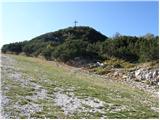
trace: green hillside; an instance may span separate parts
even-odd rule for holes
[[[73,60],[78,57],[81,59],[90,60],[94,61],[95,60],[102,61],[108,59],[112,57],[125,60],[129,62],[145,62],[154,60],[158,60],[159,56],[158,40],[159,40],[158,36],[153,36],[152,34],[148,34],[145,36],[140,37],[132,36],[118,35],[111,38],[107,37],[94,29],[90,27],[83,26],[79,26],[77,27],[71,27],[63,29],[57,31],[44,34],[34,38],[32,40],[7,44],[2,47],[2,52],[5,53],[11,53],[18,54],[22,53],[27,55],[28,56],[42,56],[46,58],[48,60],[52,60],[56,59],[65,62],[72,60]]]
[[[6,55],[2,54],[2,108],[2,116],[9,119],[35,119],[39,118],[46,119],[75,119],[73,118],[82,119],[96,119],[114,119],[118,118],[123,119],[158,119],[159,114],[158,109],[158,96],[146,91],[141,90],[140,88],[132,87],[120,81],[116,81],[109,78],[103,78],[98,75],[89,73],[74,67],[68,66],[64,64],[52,61],[48,61],[36,58],[30,57],[21,56],[13,55]]]

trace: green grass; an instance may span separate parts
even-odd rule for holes
[[[64,67],[58,67],[50,62],[36,58],[26,57],[22,56],[10,55],[10,56],[18,61],[16,65],[14,66],[20,68],[22,72],[32,77],[34,79],[31,81],[39,84],[49,91],[49,94],[52,94],[54,92],[54,88],[59,87],[60,87],[67,90],[68,88],[73,87],[75,88],[74,93],[77,97],[82,98],[84,98],[88,96],[97,98],[106,102],[107,103],[111,103],[114,105],[123,105],[127,106],[128,110],[120,111],[113,113],[109,110],[108,111],[108,106],[106,106],[105,111],[106,111],[105,115],[109,118],[158,118],[159,114],[151,109],[151,105],[152,106],[158,107],[158,98],[152,97],[149,93],[142,91],[138,89],[130,88],[129,86],[125,85],[120,82],[112,82],[108,80],[99,77],[95,75],[90,75],[86,73],[82,72],[74,72],[68,71],[68,69]],[[40,102],[38,103],[43,105],[45,109],[41,112],[37,113],[33,115],[32,116],[40,118],[44,118],[43,114],[51,118],[100,118],[102,114],[96,113],[97,114],[85,113],[79,113],[69,116],[65,116],[62,111],[58,107],[54,106],[52,101],[50,100],[46,100],[44,101],[38,101]],[[23,96],[30,94],[34,90],[30,90],[30,88],[22,88],[21,90],[19,85],[13,87],[11,92],[7,95],[12,97],[16,94]],[[43,78],[48,80],[48,82],[44,82]],[[25,101],[21,103],[25,105]],[[147,100],[147,103],[143,102]]]

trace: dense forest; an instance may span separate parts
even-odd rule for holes
[[[48,60],[54,60],[54,59],[65,62],[69,60],[73,60],[77,57],[85,59],[96,60],[100,60],[100,61],[108,59],[112,57],[125,60],[129,62],[145,62],[159,59],[159,37],[151,34],[147,34],[144,36],[139,37],[133,36],[127,36],[118,34],[118,33],[113,36],[115,37],[107,37],[99,32],[90,27],[78,26],[80,27],[71,27],[64,29],[59,30],[55,32],[52,32],[41,35],[28,41],[18,42],[7,44],[2,47],[2,52],[5,53],[24,54],[28,56],[43,56]]]

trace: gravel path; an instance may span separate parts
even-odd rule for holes
[[[57,105],[61,107],[66,115],[72,113],[70,114],[77,112],[91,112],[95,113],[97,112],[101,113],[105,113],[104,109],[104,105],[107,103],[104,102],[99,100],[99,99],[91,97],[88,97],[83,99],[79,99],[79,98],[75,96],[73,92],[70,92],[67,94],[64,93],[63,89],[59,89],[58,91],[54,93],[55,98],[54,100],[56,104]]]
[[[21,115],[25,117],[26,118],[32,118],[31,114],[32,115],[37,112],[40,112],[44,109],[41,105],[36,103],[38,99],[39,100],[52,99],[54,105],[58,106],[63,110],[65,115],[73,114],[79,112],[90,112],[94,113],[98,112],[103,114],[105,112],[104,110],[104,106],[105,102],[101,101],[100,100],[96,98],[88,97],[84,99],[80,99],[74,95],[73,90],[67,94],[63,92],[67,90],[65,90],[61,88],[55,88],[55,91],[57,91],[57,92],[53,92],[52,96],[49,97],[48,92],[47,90],[43,88],[44,87],[40,85],[31,81],[34,79],[21,72],[20,68],[16,68],[14,65],[16,64],[16,61],[10,57],[3,55],[2,56],[2,97],[2,104],[1,102],[2,108],[2,114],[1,118],[8,118],[6,119],[13,118],[20,118]],[[12,86],[8,84],[5,84],[5,80],[6,78],[10,80],[14,83],[19,83],[22,88],[31,87],[34,91],[35,92],[31,95],[21,96],[18,95],[15,97],[19,99],[15,103],[15,101],[6,95],[10,90]],[[23,101],[21,100],[27,100],[31,101],[25,104],[19,104]],[[47,79],[44,78],[45,83]],[[16,110],[17,112],[13,111]]]
[[[45,89],[41,89],[41,86],[35,83],[31,82],[32,78],[24,76],[23,75],[18,68],[14,67],[14,64],[16,64],[16,61],[13,59],[7,56],[2,55],[1,59],[2,61],[2,96],[2,104],[1,102],[2,109],[2,113],[1,117],[4,118],[8,118],[6,119],[13,118],[19,118],[20,115],[18,115],[18,113],[15,112],[14,115],[11,110],[8,113],[8,109],[16,110],[20,112],[19,114],[20,114],[24,116],[27,118],[30,118],[31,114],[38,112],[39,112],[43,109],[42,108],[40,105],[33,102],[28,102],[27,104],[21,105],[20,102],[25,99],[31,99],[32,101],[36,101],[38,98],[45,99],[47,94]],[[29,87],[36,91],[35,92],[33,95],[29,96],[18,96],[18,95],[15,97],[19,98],[17,102],[10,98],[6,95],[10,90],[11,87],[15,87],[9,84],[5,84],[5,80],[8,79],[12,81],[14,83],[19,83],[22,88]]]

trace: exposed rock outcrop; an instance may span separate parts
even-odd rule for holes
[[[150,82],[152,84],[157,84],[159,81],[159,70],[157,69],[147,69],[141,68],[135,71],[135,78],[141,81],[145,80]]]

